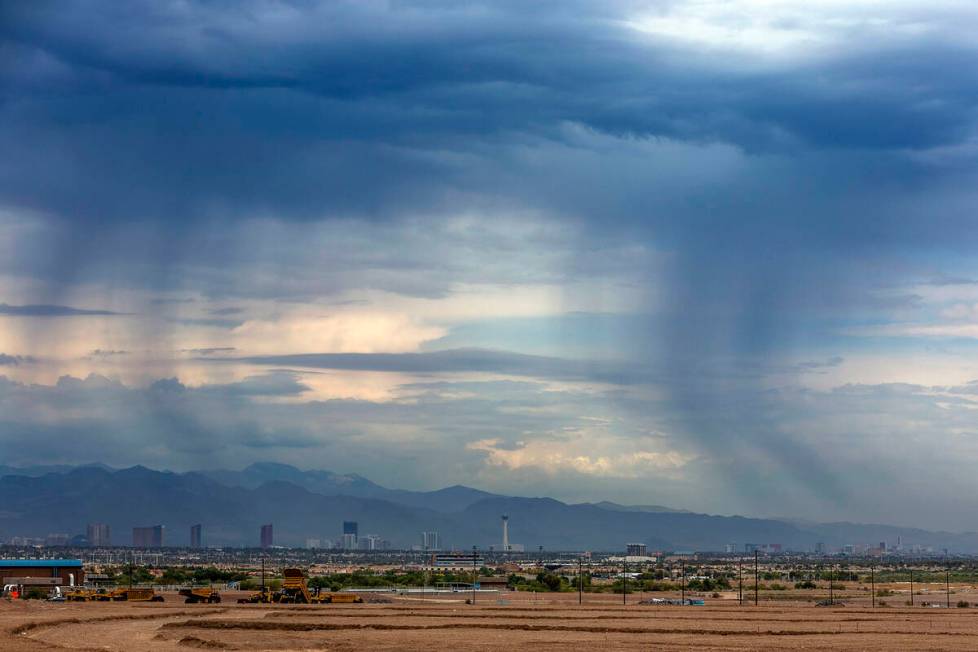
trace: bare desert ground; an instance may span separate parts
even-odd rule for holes
[[[353,605],[237,605],[232,594],[220,605],[186,605],[176,596],[168,596],[165,603],[52,603],[33,601],[0,602],[0,649],[20,652],[53,649],[94,650],[179,650],[202,649],[255,650],[416,650],[574,649],[759,650],[807,649],[832,650],[978,650],[978,608],[953,609],[956,599],[972,597],[961,588],[953,595],[952,608],[889,606],[871,609],[868,596],[846,595],[846,606],[819,607],[796,596],[762,600],[761,606],[739,606],[735,595],[726,594],[697,607],[638,605],[639,595],[629,595],[630,605],[623,606],[618,595],[587,595],[585,606],[578,606],[575,594],[503,594],[468,605],[463,600],[390,598],[388,603]],[[918,595],[918,603],[935,602],[944,595],[935,590],[932,599]]]

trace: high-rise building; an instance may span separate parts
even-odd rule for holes
[[[632,557],[643,557],[647,556],[647,545],[643,543],[628,543],[626,546],[626,555]]]
[[[342,549],[358,549],[358,523],[355,521],[343,521]]]
[[[379,536],[371,534],[366,534],[363,536],[358,536],[358,548],[362,550],[372,550],[376,549],[376,542],[379,541]]]
[[[164,534],[164,526],[160,525],[155,526],[141,527],[134,527],[132,531],[132,543],[133,547],[142,548],[157,548],[163,546]]]
[[[107,547],[111,545],[110,528],[108,524],[100,523],[92,523],[87,525],[87,537],[89,545],[95,547]]]
[[[422,545],[424,550],[431,551],[435,551],[440,550],[440,546],[439,533],[434,531],[429,532],[422,532]]]
[[[261,549],[269,548],[273,546],[273,524],[266,524],[261,526],[260,541]]]
[[[305,545],[306,549],[319,549],[322,547],[321,543],[321,539],[317,538],[307,538]]]
[[[196,524],[190,527],[190,548],[202,548],[202,524]]]

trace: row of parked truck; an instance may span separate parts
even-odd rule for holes
[[[265,587],[245,598],[238,599],[238,603],[326,604],[349,603],[363,603],[363,597],[354,593],[323,592],[317,589],[311,590],[308,586],[305,575],[300,568],[288,568],[283,571],[283,581],[280,589],[274,591]],[[122,587],[112,590],[101,588],[97,589],[73,586],[65,587],[55,586],[48,599],[56,601],[89,602],[125,601],[134,602],[164,602],[164,597],[152,588],[128,588]],[[213,604],[221,602],[221,594],[215,589],[206,587],[182,588],[179,593],[188,604],[205,603]],[[4,587],[4,595],[15,598],[20,597],[22,587],[11,585]]]

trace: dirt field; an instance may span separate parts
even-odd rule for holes
[[[847,606],[819,607],[790,595],[777,600],[764,600],[759,607],[737,605],[736,595],[725,594],[722,599],[707,599],[707,606],[691,607],[637,605],[638,595],[629,595],[629,606],[621,606],[620,596],[586,595],[587,604],[579,608],[575,594],[502,594],[497,598],[486,597],[474,606],[460,600],[417,600],[393,598],[386,604],[304,606],[235,604],[230,594],[222,605],[186,605],[176,596],[168,596],[166,603],[51,603],[32,601],[0,602],[0,650],[29,651],[53,649],[96,650],[178,650],[201,649],[256,650],[477,650],[526,648],[553,650],[586,646],[590,649],[749,650],[817,649],[822,650],[978,650],[978,609],[903,607],[869,608],[869,596],[847,596]],[[917,595],[918,602],[935,602],[944,595],[934,591],[932,598]],[[959,590],[951,600],[976,598]]]

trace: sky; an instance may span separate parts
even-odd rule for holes
[[[341,2],[95,1],[0,3],[0,459],[14,465],[97,462],[171,469],[240,468],[260,460],[362,475],[396,489],[433,489],[458,483],[507,494],[670,506],[711,513],[887,523],[973,531],[978,498],[978,244],[978,5],[970,1],[707,0],[514,2],[403,0]]]

